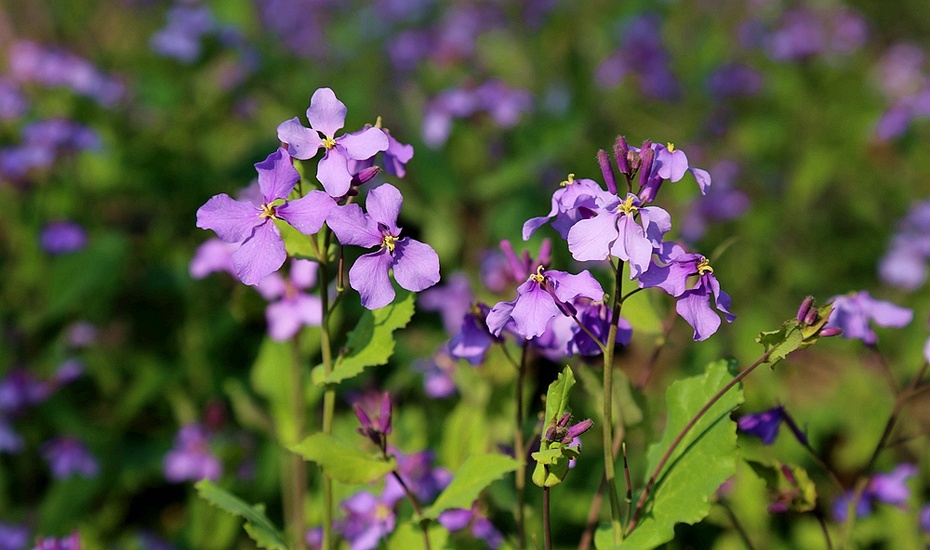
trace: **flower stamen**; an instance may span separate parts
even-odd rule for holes
[[[334,148],[336,144],[336,140],[332,137],[327,136],[323,140],[323,146],[328,150],[329,150]]]
[[[269,218],[276,219],[275,211],[275,207],[271,204],[262,204],[261,209],[260,218],[264,219]]]
[[[383,237],[381,245],[382,248],[387,248],[392,254],[394,251],[396,246],[395,244],[398,239],[397,237],[388,234]]]
[[[561,181],[559,186],[563,187],[574,184],[575,183],[574,179],[575,175],[574,173],[569,173],[566,180]]]
[[[632,215],[639,209],[633,203],[635,196],[631,194],[619,205],[619,211],[628,216]]]
[[[530,279],[540,284],[545,281],[545,277],[542,273],[543,269],[543,265],[539,265],[536,273],[530,275]]]
[[[710,264],[708,258],[702,257],[701,261],[697,264],[698,275],[703,275],[706,273],[714,274],[714,269]]]

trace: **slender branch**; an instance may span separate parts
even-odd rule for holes
[[[543,515],[544,537],[544,550],[552,550],[551,522],[550,513],[550,487],[546,486],[543,489]]]
[[[731,522],[748,550],[756,550],[745,530],[732,509],[726,501],[719,501],[720,506],[724,509]]]
[[[815,516],[820,526],[822,532],[824,536],[825,542],[828,550],[832,550],[833,546],[831,538],[826,524],[822,515],[818,513],[814,513]]]
[[[526,456],[525,442],[523,434],[524,413],[523,390],[529,353],[529,344],[527,340],[523,344],[520,363],[518,369],[516,388],[516,402],[514,444],[514,454],[516,459],[523,462]],[[525,521],[525,497],[526,475],[526,464],[517,468],[515,475],[515,487],[517,495],[516,521],[517,525],[518,550],[523,550],[526,546]]]
[[[614,290],[611,294],[612,300],[612,315],[607,336],[603,363],[603,409],[602,436],[604,457],[605,479],[610,506],[610,513],[614,544],[619,544],[622,538],[623,530],[621,523],[621,509],[615,479],[614,465],[615,453],[612,449],[613,412],[612,408],[613,386],[613,359],[622,302],[619,298],[622,294],[623,278],[623,263],[621,260],[615,268]]]
[[[304,504],[306,492],[307,480],[306,464],[302,457],[295,453],[289,453],[290,465],[290,473],[288,481],[292,488],[284,495],[291,498],[289,525],[293,548],[299,550],[305,549],[304,538],[306,530],[306,516]],[[301,358],[299,337],[299,333],[292,338],[292,359],[290,368],[292,392],[292,414],[294,421],[293,442],[296,443],[303,439],[305,427],[304,422],[306,413],[305,396],[306,387]]]
[[[627,527],[627,534],[631,533],[635,527],[646,503],[665,465],[684,438],[710,408],[731,389],[739,383],[759,366],[766,362],[772,350],[768,350],[751,365],[742,371],[711,397],[708,401],[691,419],[682,429],[663,454],[648,480],[638,500],[630,522]]]
[[[644,290],[644,288],[641,288],[637,287],[621,297],[620,300],[621,303],[625,302],[627,299],[636,294]]]
[[[328,254],[331,232],[326,226],[323,241],[326,261],[321,263],[320,270],[320,292],[322,315],[320,333],[321,352],[325,375],[328,377],[334,367],[333,362],[331,336],[329,324],[331,313],[329,306],[328,290],[330,279]],[[323,549],[330,550],[334,547],[334,541],[332,528],[334,515],[334,499],[332,478],[323,472]],[[327,384],[323,395],[323,433],[332,434],[333,421],[335,406],[335,390],[332,384]]]
[[[391,472],[391,473],[398,482],[404,491],[414,510],[417,517],[422,518],[422,509],[420,504],[414,493],[409,488],[397,471],[395,470]],[[424,519],[420,519],[420,524],[424,538],[424,546],[425,550],[431,550],[430,542],[428,534],[428,520]],[[386,452],[384,452],[384,459],[388,459]]]

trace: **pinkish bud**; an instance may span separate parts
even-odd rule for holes
[[[837,327],[829,327],[824,329],[819,332],[819,336],[824,337],[830,337],[839,335],[842,333],[842,329]]]
[[[813,296],[807,296],[803,301],[798,311],[797,315],[797,319],[798,323],[803,324],[810,324],[805,321],[810,310],[813,304],[814,299]]]
[[[351,184],[353,188],[366,183],[379,174],[382,170],[381,166],[374,165],[360,171],[352,177]]]
[[[597,159],[608,190],[610,193],[617,194],[617,187],[614,172],[607,153],[603,150],[599,150],[597,153]]]
[[[648,141],[644,143],[643,149],[641,149],[640,156],[642,160],[639,171],[639,182],[640,186],[644,186],[648,183],[655,157],[655,152],[651,147],[647,148]]]
[[[628,161],[629,147],[623,135],[618,136],[614,147],[614,154],[620,173],[627,175],[631,174],[630,166]]]

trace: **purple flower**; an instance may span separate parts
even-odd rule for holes
[[[166,25],[150,38],[150,46],[157,53],[163,56],[176,59],[185,63],[191,63],[199,57],[201,50],[201,38],[215,30],[216,26],[211,10],[206,6],[197,6],[175,5],[168,12]]]
[[[222,466],[219,460],[209,452],[210,435],[206,428],[199,424],[187,424],[182,427],[175,438],[174,447],[166,454],[163,465],[165,477],[169,482],[176,483],[187,481],[197,481],[203,479],[217,480],[222,474]]]
[[[355,203],[333,208],[328,220],[329,226],[342,244],[366,247],[379,247],[377,251],[360,256],[349,270],[349,282],[351,287],[360,293],[362,305],[369,309],[376,309],[390,304],[396,296],[388,273],[393,270],[394,278],[401,287],[409,291],[418,292],[430,287],[440,280],[438,256],[430,246],[408,237],[400,237],[401,228],[396,225],[403,199],[399,191],[391,184],[384,184],[369,191],[366,201],[367,214]]]
[[[427,396],[434,399],[447,398],[456,393],[456,386],[452,376],[455,366],[455,360],[449,353],[444,344],[428,359],[416,360],[413,365],[415,370],[422,372],[424,376],[424,391]]]
[[[575,301],[574,306],[578,311],[577,319],[602,342],[606,341],[611,324],[612,311],[606,304],[582,299]],[[595,341],[573,321],[570,327],[573,337],[568,341],[566,353],[570,356],[577,355],[592,356],[602,354],[601,350]],[[616,336],[616,342],[626,347],[630,343],[632,336],[632,325],[624,318],[620,317],[617,324],[618,328]]]
[[[702,237],[707,225],[712,222],[718,222],[738,218],[749,208],[749,196],[744,192],[735,188],[734,184],[740,170],[736,163],[729,161],[722,161],[714,165],[712,169],[715,174],[714,183],[703,196],[698,197],[692,204],[681,225],[680,232],[683,238],[690,242],[696,241]]]
[[[23,525],[0,523],[0,550],[23,550],[28,546],[29,536],[29,529]]]
[[[917,474],[918,470],[915,465],[905,463],[897,466],[890,473],[878,473],[873,475],[856,505],[856,516],[861,517],[870,514],[874,503],[883,503],[903,507],[910,497],[910,489],[906,486],[906,481]],[[848,516],[848,505],[854,494],[850,491],[836,498],[833,505],[833,517],[838,522],[845,522]]]
[[[845,295],[833,296],[833,303],[834,307],[826,326],[830,328],[837,328],[842,329],[842,336],[849,339],[860,339],[867,345],[875,345],[878,339],[876,334],[870,325],[870,321],[879,326],[900,328],[909,324],[913,316],[913,312],[909,309],[898,306],[889,302],[873,299],[867,291],[860,291]]]
[[[911,207],[907,215],[898,224],[897,231],[892,240],[889,250],[881,260],[879,266],[879,275],[885,283],[907,290],[913,290],[921,286],[927,278],[927,261],[930,257],[930,200],[925,200]]]
[[[397,472],[420,503],[426,503],[431,501],[452,481],[452,474],[446,469],[434,466],[435,457],[431,449],[406,455],[396,450],[392,450],[397,462]],[[391,502],[396,502],[406,497],[404,489],[394,477],[390,476],[385,479],[385,484],[382,499]]]
[[[540,265],[536,273],[532,274],[517,290],[518,296],[513,302],[498,302],[487,315],[487,325],[492,335],[498,336],[508,322],[513,322],[515,332],[526,339],[536,338],[545,332],[552,319],[560,315],[570,316],[575,313],[571,304],[577,297],[585,297],[595,301],[603,301],[604,292],[601,286],[588,271],[584,271],[576,275],[554,270],[545,270]]]
[[[353,404],[353,408],[358,419],[361,425],[357,430],[360,434],[368,438],[383,450],[386,449],[386,436],[391,433],[392,407],[389,393],[385,392],[381,397],[377,416],[368,413],[360,403]],[[374,416],[374,421],[370,418]]]
[[[319,326],[322,320],[322,305],[320,297],[303,292],[316,283],[318,265],[313,261],[296,259],[291,261],[290,276],[288,280],[277,273],[270,274],[255,287],[263,297],[270,302],[266,310],[269,334],[272,339],[278,341],[290,340],[304,326]]]
[[[23,450],[24,443],[22,438],[6,420],[3,416],[0,416],[0,453],[17,454]],[[2,550],[2,543],[0,543],[0,550]]]
[[[35,82],[50,87],[67,86],[77,93],[93,99],[102,105],[109,106],[120,100],[125,92],[125,88],[121,82],[102,73],[88,61],[66,51],[45,47],[30,41],[18,41],[9,48],[9,69],[13,78],[21,82]]]
[[[676,78],[669,68],[670,56],[661,39],[660,18],[654,15],[646,15],[632,19],[625,30],[622,43],[617,51],[607,59],[598,67],[596,77],[599,84],[605,87],[617,86],[629,74],[637,77],[640,90],[647,97],[664,100],[674,100],[680,96],[680,86]]]
[[[354,134],[345,134],[337,138],[334,134],[345,125],[346,107],[329,88],[320,88],[313,93],[306,115],[311,128],[303,127],[297,117],[281,123],[277,129],[278,138],[288,146],[287,152],[296,159],[307,160],[316,155],[320,148],[325,149],[324,158],[318,163],[317,178],[322,184],[327,193],[333,197],[343,197],[349,190],[352,178],[348,167],[349,159],[366,160],[389,147],[388,137],[379,128],[371,127]]]
[[[417,298],[419,306],[426,311],[439,311],[443,320],[444,327],[447,333],[453,333],[461,326],[463,318],[472,307],[474,298],[468,276],[463,273],[454,273],[448,277],[444,285],[432,288],[421,293]]]
[[[322,550],[323,532],[323,527],[315,527],[317,528],[308,529],[305,535],[305,542],[311,550]]]
[[[75,531],[70,535],[59,539],[51,537],[38,539],[32,550],[81,550],[80,538],[78,532]]]
[[[473,537],[484,541],[492,550],[497,548],[504,542],[504,536],[479,509],[476,504],[469,509],[454,509],[445,511],[438,516],[437,520],[440,524],[451,532],[462,531],[468,529]]]
[[[757,94],[761,89],[763,81],[763,75],[759,72],[746,65],[738,63],[727,63],[717,68],[707,79],[707,87],[712,96],[717,99],[724,99],[743,96],[751,96]]]
[[[719,312],[723,313],[727,323],[732,322],[737,317],[729,311],[731,302],[730,296],[721,289],[708,260],[703,255],[687,253],[678,245],[671,243],[665,243],[660,256],[665,265],[661,265],[654,262],[639,279],[641,288],[660,287],[672,296],[677,297],[676,311],[694,329],[693,340],[698,341],[705,340],[717,331],[721,323],[719,315],[711,309],[711,301]],[[688,288],[689,278],[696,275],[698,279],[692,287]]]
[[[67,340],[69,345],[74,348],[83,348],[88,347],[96,343],[98,335],[98,330],[92,323],[85,321],[78,321],[67,327]]]
[[[43,457],[48,463],[54,477],[58,479],[66,478],[76,474],[89,478],[95,477],[98,473],[99,467],[96,460],[83,443],[72,437],[61,436],[48,441],[42,445],[41,450]]]
[[[42,249],[49,254],[54,255],[68,254],[82,250],[87,245],[87,234],[83,227],[77,223],[66,221],[58,221],[47,224],[43,229],[40,236],[40,242]]]
[[[594,180],[582,178],[576,180],[573,174],[569,174],[567,179],[560,184],[560,188],[553,193],[551,201],[551,208],[548,215],[529,219],[523,225],[522,234],[523,240],[528,240],[537,229],[554,218],[551,225],[563,239],[567,238],[569,230],[577,221],[594,216],[600,198],[602,203],[609,201],[611,195],[603,190]]]
[[[231,255],[239,248],[239,243],[229,243],[217,238],[211,238],[201,244],[197,249],[189,265],[189,273],[193,279],[202,279],[212,273],[219,272],[225,272],[238,279]]]
[[[29,407],[42,402],[51,395],[51,386],[46,382],[39,380],[24,368],[19,367],[10,371],[0,382],[0,412],[11,414],[19,414]]]
[[[612,195],[608,198],[598,198],[598,207],[594,217],[580,220],[572,226],[568,233],[567,241],[573,257],[578,261],[605,260],[612,255],[630,263],[631,278],[637,278],[648,268],[654,249],[662,245],[662,236],[671,229],[671,218],[665,210],[655,206],[645,207],[635,195],[629,193],[623,201]]]
[[[771,445],[775,440],[778,434],[779,427],[784,419],[784,409],[779,405],[778,407],[757,413],[748,414],[741,416],[737,422],[739,429],[760,439],[764,445]]]
[[[350,550],[373,550],[378,546],[380,541],[394,530],[396,523],[396,517],[393,508],[397,500],[387,499],[383,495],[379,498],[366,491],[360,491],[344,501],[341,506],[346,514],[345,519],[336,522],[334,527],[349,544]]]
[[[629,150],[634,151],[641,156],[642,162],[640,169],[640,181],[641,187],[638,194],[639,199],[645,204],[653,202],[663,181],[667,180],[673,183],[680,181],[688,171],[692,174],[699,185],[702,195],[706,194],[711,185],[712,181],[708,172],[700,168],[690,167],[688,159],[683,150],[677,148],[671,143],[664,145],[647,141],[642,148],[629,147]],[[646,148],[652,148],[655,154],[650,156],[642,151]]]
[[[28,103],[16,84],[11,79],[4,77],[0,77],[0,120],[10,120],[17,119],[23,115],[28,109]]]
[[[926,533],[930,533],[930,504],[929,504],[922,507],[919,512],[918,517],[918,522],[922,530]]]
[[[532,105],[532,97],[527,90],[510,87],[498,80],[489,80],[474,88],[455,88],[443,91],[426,106],[422,125],[423,138],[427,145],[433,148],[441,147],[446,141],[451,131],[453,119],[468,118],[485,112],[500,128],[508,128],[516,125],[523,113],[529,111]]]
[[[300,177],[285,150],[280,148],[255,166],[262,195],[261,204],[235,200],[225,194],[215,195],[197,211],[197,227],[214,230],[219,238],[230,243],[241,243],[239,247],[231,256],[238,277],[245,284],[256,285],[269,274],[279,269],[286,259],[285,245],[274,223],[274,219],[282,219],[304,234],[311,235],[320,230],[330,210],[336,203],[322,191],[311,191],[304,197],[290,201],[286,199]]]
[[[388,147],[382,153],[384,168],[387,173],[402,178],[406,175],[405,165],[412,159],[414,153],[414,149],[412,145],[402,143],[392,136],[389,130],[381,127],[381,120],[379,116],[374,128],[380,128],[388,138]],[[349,171],[354,175],[359,174],[362,169],[370,167],[374,165],[375,157],[373,156],[364,160],[349,160]],[[356,135],[367,130],[370,126],[365,126],[367,127],[359,132],[352,133]]]
[[[459,329],[451,338],[448,344],[449,355],[457,359],[464,359],[473,365],[478,365],[482,362],[487,351],[497,338],[491,334],[486,323],[487,317],[491,309],[483,303],[475,303],[471,309],[463,316]]]

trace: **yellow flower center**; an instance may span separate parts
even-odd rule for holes
[[[667,150],[671,153],[675,151],[675,146],[673,143],[669,142],[667,142]]]
[[[324,138],[323,143],[324,147],[328,150],[334,148],[336,144],[336,140],[332,137],[328,136]]]
[[[566,180],[561,181],[559,185],[563,187],[574,184],[574,173],[569,173]]]
[[[395,249],[395,244],[398,239],[397,237],[390,235],[384,235],[381,246],[382,248],[386,247],[389,251],[393,253]]]
[[[536,273],[530,275],[530,279],[540,284],[544,282],[545,277],[542,273],[543,269],[543,265],[539,265]]]
[[[262,204],[261,209],[260,218],[264,219],[267,218],[275,218],[275,210],[273,204]]]
[[[632,215],[639,209],[633,203],[634,195],[628,195],[626,199],[619,205],[619,211],[623,213],[628,216]]]
[[[386,521],[390,516],[392,512],[391,509],[381,502],[376,505],[375,516],[376,520],[381,521]]]
[[[702,257],[702,259],[699,263],[697,267],[698,271],[698,275],[702,275],[706,273],[714,274],[714,269],[710,264],[707,258]]]

